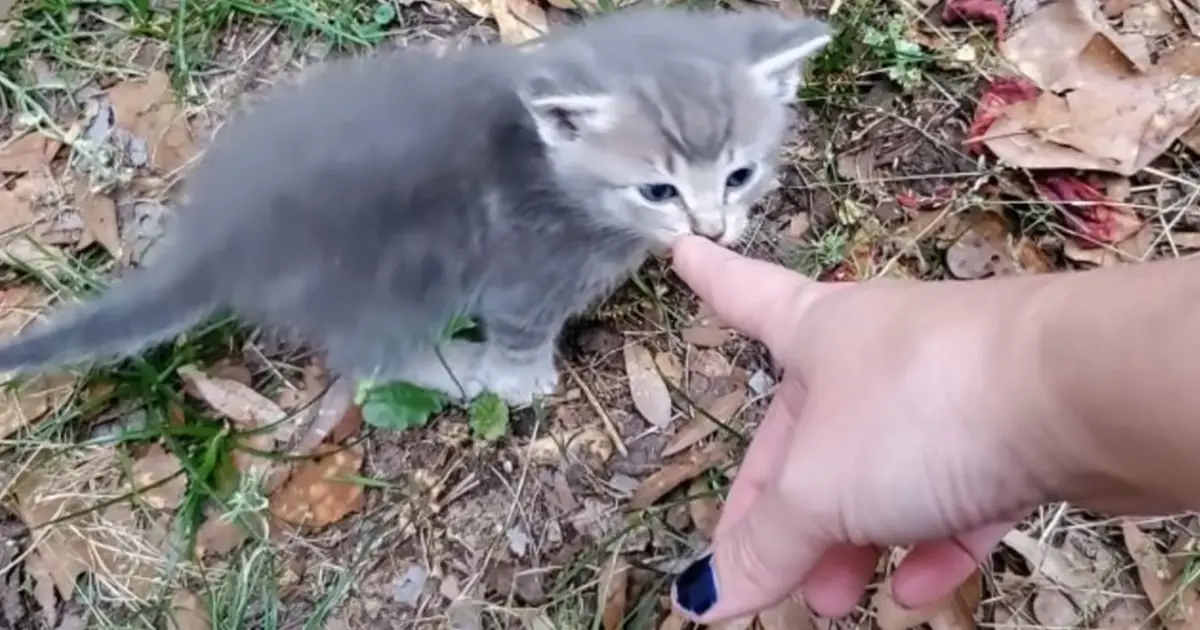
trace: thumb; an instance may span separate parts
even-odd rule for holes
[[[722,320],[744,333],[762,341],[777,354],[787,346],[799,321],[804,300],[814,297],[808,290],[818,288],[820,284],[782,266],[745,257],[701,237],[685,236],[679,239],[673,250],[673,265],[677,273],[692,290],[713,308]]]
[[[733,527],[716,535],[709,554],[694,562],[675,579],[671,590],[672,600],[677,608],[695,622],[706,625],[767,609],[799,590],[803,580],[829,545],[824,539],[805,527],[803,520],[791,510],[776,480]]]

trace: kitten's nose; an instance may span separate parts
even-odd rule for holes
[[[716,241],[724,234],[725,228],[724,220],[710,221],[692,220],[692,231],[696,234],[710,239]]]

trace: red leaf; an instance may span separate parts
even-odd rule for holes
[[[945,23],[953,23],[959,21],[982,21],[994,23],[998,41],[1004,41],[1008,18],[1006,9],[1002,3],[997,0],[946,0],[943,10],[942,18]]]
[[[1067,222],[1085,238],[1080,244],[1084,248],[1095,247],[1099,244],[1115,244],[1125,240],[1138,231],[1141,226],[1141,220],[1128,209],[1114,204],[1094,187],[1076,177],[1067,175],[1045,175],[1037,185],[1042,197],[1059,205]],[[1078,204],[1083,201],[1086,205]]]
[[[975,114],[968,131],[968,137],[964,144],[971,153],[981,153],[984,146],[981,139],[1001,114],[1004,108],[1013,103],[1036,99],[1040,91],[1033,82],[1023,77],[1008,76],[998,78],[991,82],[980,98]],[[954,3],[947,3],[947,10]]]

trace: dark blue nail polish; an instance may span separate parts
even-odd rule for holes
[[[673,586],[675,600],[679,607],[697,616],[703,616],[717,601],[717,587],[712,565],[712,554],[706,554],[688,566],[675,580]]]

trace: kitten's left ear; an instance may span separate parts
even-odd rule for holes
[[[525,82],[520,91],[520,98],[532,117],[539,135],[545,143],[552,146],[564,144],[587,134],[605,130],[612,125],[615,115],[615,99],[609,95],[564,89],[546,77],[536,77]]]
[[[766,94],[780,102],[787,104],[794,100],[802,79],[805,60],[823,50],[832,40],[830,28],[825,22],[813,19],[791,19],[782,21],[773,20],[769,28],[755,34],[751,41],[751,64],[749,69],[752,78]]]

